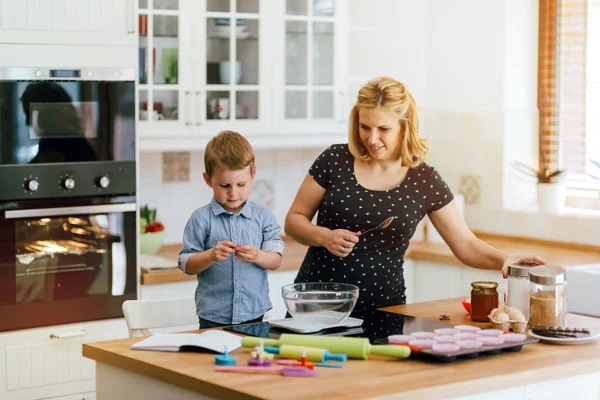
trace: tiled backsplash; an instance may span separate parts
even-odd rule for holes
[[[212,197],[212,190],[207,186],[202,177],[204,170],[203,152],[191,152],[182,158],[181,153],[140,153],[139,166],[140,170],[139,199],[140,204],[146,204],[157,208],[157,218],[166,225],[166,236],[165,243],[180,243],[182,239],[182,232],[189,217],[194,210],[208,203]],[[302,182],[312,163],[324,148],[298,150],[256,151],[257,172],[250,199],[271,208],[283,230],[285,217]],[[180,179],[184,167],[180,165],[183,161],[190,166],[186,172],[188,179]],[[163,161],[168,161],[171,165],[165,165]]]
[[[536,111],[508,110],[501,112],[479,112],[422,110],[421,115],[424,122],[423,136],[429,139],[430,151],[426,161],[438,170],[453,192],[465,194],[465,219],[471,230],[560,241],[600,245],[600,236],[592,234],[598,222],[598,218],[586,218],[579,216],[554,216],[536,212],[535,183],[523,180],[511,166],[516,160],[533,165],[532,154],[536,154],[535,141],[538,115]]]

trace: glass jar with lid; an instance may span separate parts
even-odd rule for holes
[[[566,268],[554,265],[544,265],[529,268],[530,280],[530,310],[529,323],[530,327],[545,326],[566,326],[566,291],[567,287],[566,282]]]
[[[530,266],[517,264],[508,266],[508,279],[507,306],[515,308],[521,311],[527,320],[529,318],[530,296],[530,285],[529,272]]]
[[[498,286],[498,282],[486,281],[475,281],[471,283],[472,288],[471,293],[471,320],[477,322],[489,322],[488,316],[493,309],[498,307],[499,303],[497,288]]]

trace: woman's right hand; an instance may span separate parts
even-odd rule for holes
[[[330,230],[326,238],[324,245],[330,253],[338,257],[344,257],[348,256],[353,249],[355,245],[359,240],[360,232],[354,232],[344,229],[338,229],[334,230]]]

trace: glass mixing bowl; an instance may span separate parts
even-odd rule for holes
[[[287,309],[290,315],[296,319],[305,319],[310,323],[326,325],[334,325],[344,320],[353,310],[359,295],[359,287],[351,284],[327,282],[317,282],[313,283],[302,283],[286,285],[282,287],[282,296]]]

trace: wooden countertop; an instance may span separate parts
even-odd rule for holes
[[[190,390],[219,398],[280,399],[285,392],[285,399],[323,398],[328,399],[360,399],[379,396],[395,395],[399,398],[439,398],[465,395],[536,383],[548,379],[562,378],[600,371],[600,341],[574,346],[565,346],[540,343],[525,345],[520,352],[499,354],[445,364],[429,363],[411,359],[399,360],[381,356],[370,356],[368,360],[349,360],[343,369],[319,368],[320,377],[309,379],[287,379],[280,376],[235,374],[214,372],[213,354],[203,353],[174,353],[130,350],[130,345],[144,338],[135,338],[112,341],[83,344],[83,356],[128,371],[163,381]],[[441,312],[450,315],[450,324],[473,324],[463,310],[459,299],[444,300],[388,307],[381,310],[437,320]],[[600,329],[600,319],[569,315],[569,325],[573,326]],[[251,349],[242,348],[235,352],[239,365],[245,365]]]
[[[505,252],[514,254],[523,253],[534,253],[540,255],[550,263],[568,267],[578,265],[596,263],[600,263],[600,247],[594,246],[508,236],[476,232],[477,236],[491,245]],[[446,263],[461,265],[460,261],[454,256],[446,244],[417,241],[410,242],[405,258],[410,259]],[[308,248],[287,237],[283,237],[286,246],[282,263],[278,271],[293,270],[299,269]],[[149,272],[145,271],[142,264],[141,284],[145,285],[190,280],[196,280],[195,276],[186,275],[178,270],[155,271]],[[178,254],[182,246],[177,244],[174,245],[164,245],[158,254],[170,259],[177,260]]]

